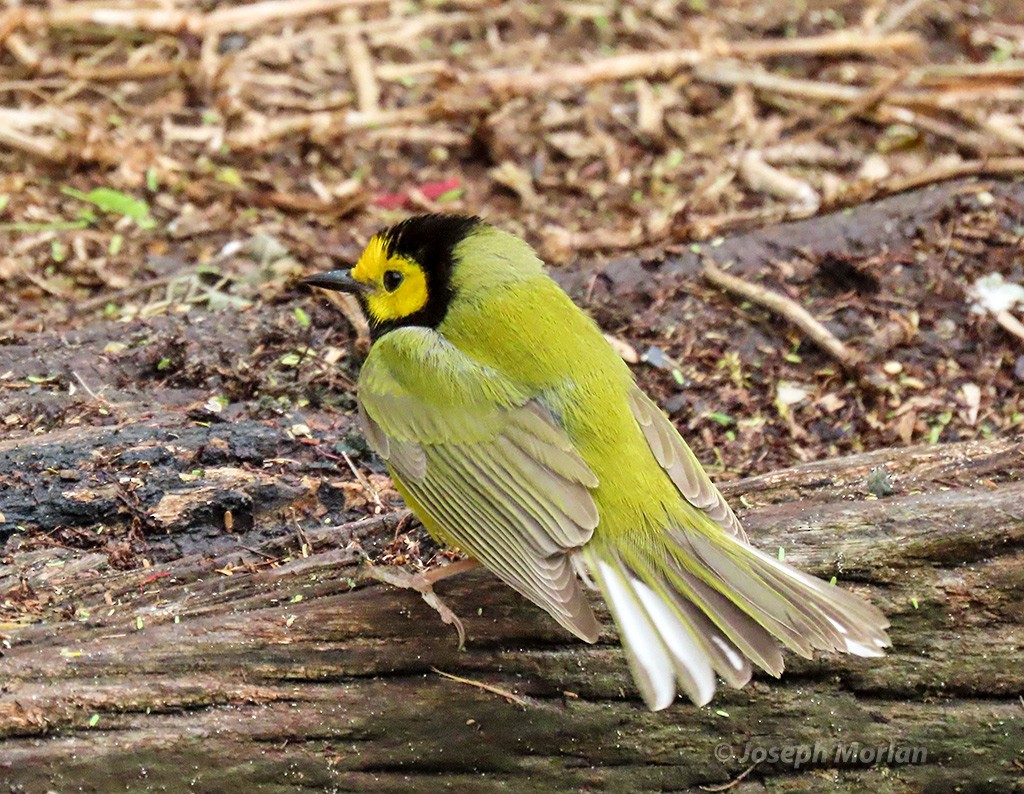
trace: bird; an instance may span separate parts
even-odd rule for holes
[[[465,552],[583,641],[595,643],[601,630],[586,591],[599,590],[614,621],[633,678],[646,706],[655,712],[670,706],[681,692],[700,707],[713,699],[718,678],[736,689],[750,681],[754,665],[779,678],[784,668],[782,646],[808,659],[816,649],[877,658],[890,643],[885,615],[862,597],[796,569],[751,545],[736,515],[667,416],[637,384],[630,369],[592,320],[551,277],[528,242],[473,215],[429,214],[410,218],[375,233],[352,269],[337,269],[307,277],[305,284],[356,295],[369,323],[371,345],[358,376],[357,415],[369,447],[381,457],[406,504],[435,540]]]

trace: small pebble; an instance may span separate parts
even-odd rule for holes
[[[958,328],[956,322],[948,318],[941,318],[935,324],[935,332],[939,338],[946,340],[952,339],[956,333]]]
[[[883,369],[886,374],[894,376],[899,374],[903,371],[903,367],[900,362],[893,360],[888,360],[883,365]]]

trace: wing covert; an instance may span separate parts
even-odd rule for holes
[[[597,478],[540,400],[527,396],[492,369],[473,362],[441,336],[427,329],[405,328],[390,333],[375,343],[360,375],[359,416],[368,443],[386,461],[399,490],[410,497],[427,526],[483,563],[506,583],[549,612],[562,625],[588,642],[596,639],[599,630],[571,558],[572,551],[590,540],[599,518],[590,490],[598,485]]]
[[[656,459],[688,502],[705,513],[726,531],[740,539],[746,541],[747,537],[738,519],[724,498],[712,482],[695,456],[663,411],[638,387],[634,386],[630,391],[629,398],[632,411]]]

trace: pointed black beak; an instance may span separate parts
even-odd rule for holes
[[[357,294],[367,292],[368,286],[352,278],[349,270],[334,270],[328,272],[317,274],[307,277],[302,280],[304,284],[330,290]]]

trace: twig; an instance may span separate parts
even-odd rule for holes
[[[889,13],[875,26],[874,30],[883,33],[889,33],[899,27],[909,16],[933,0],[905,0],[905,2],[898,6]]]
[[[914,69],[909,73],[907,83],[914,86],[937,86],[970,82],[1004,82],[1017,86],[1024,77],[1024,60],[1009,60],[1002,62],[963,63],[944,63],[923,65]]]
[[[839,31],[834,33],[795,39],[752,40],[732,43],[726,42],[714,50],[688,49],[626,54],[599,59],[586,64],[557,64],[543,72],[531,73],[505,69],[490,70],[475,76],[475,81],[494,91],[518,94],[547,91],[556,86],[579,85],[670,75],[682,69],[728,57],[754,60],[772,57],[806,55],[834,55],[850,53],[865,55],[913,50],[921,48],[921,37],[911,33],[900,33],[883,36],[874,36],[858,31]]]
[[[269,52],[286,51],[300,51],[315,42],[328,42],[352,32],[367,36],[371,45],[394,45],[397,37],[408,34],[408,28],[414,29],[412,39],[440,28],[451,31],[465,25],[483,25],[501,20],[516,13],[515,5],[506,4],[476,12],[456,12],[438,13],[417,11],[415,17],[396,17],[363,21],[354,24],[322,25],[289,33],[281,33],[255,40],[245,49],[239,53],[234,66],[258,59]],[[446,61],[440,60],[417,64],[381,63],[377,71],[381,80],[393,80],[395,74],[415,74],[419,72],[446,72],[451,68]]]
[[[806,310],[788,297],[724,272],[705,254],[703,260],[703,276],[714,285],[746,299],[782,316],[805,333],[816,345],[835,359],[846,371],[874,387],[875,383],[864,376],[863,368],[866,360],[863,354],[846,346]]]
[[[158,287],[165,286],[174,279],[181,277],[181,272],[160,277],[135,284],[115,291],[102,294],[96,297],[81,301],[70,305],[71,311],[75,314],[81,315],[105,306],[110,303],[125,299]]]
[[[964,131],[955,125],[904,107],[894,107],[887,105],[880,105],[872,114],[881,124],[903,124],[915,127],[933,135],[951,140],[961,147],[983,155],[995,149],[992,139],[971,131]]]
[[[404,126],[369,130],[365,134],[366,141],[393,141],[401,143],[431,144],[452,147],[468,146],[472,140],[469,133],[453,129],[449,126]]]
[[[186,76],[196,70],[197,63],[189,61],[173,61],[169,62],[149,62],[111,66],[83,67],[75,65],[59,66],[71,79],[95,82],[120,82],[132,80],[148,80],[175,74]]]
[[[971,117],[974,122],[994,138],[1016,149],[1024,151],[1024,131],[1013,115],[1005,113],[962,113],[961,115]]]
[[[24,24],[25,11],[17,6],[0,13],[0,46],[4,43],[9,35],[20,28]]]
[[[353,475],[363,488],[370,493],[375,504],[379,511],[384,511],[384,506],[377,491],[361,472],[357,469],[350,457],[346,452],[342,451],[342,455]]]
[[[371,129],[408,124],[419,124],[430,120],[438,112],[438,108],[432,104],[394,109],[382,109],[368,114],[352,110],[328,111],[273,117],[251,114],[246,127],[229,135],[226,141],[232,149],[254,149],[297,132],[307,134],[318,144],[326,144],[352,131]]]
[[[72,374],[79,383],[92,399],[97,402],[104,403],[107,401],[99,394],[95,393],[84,380],[77,371],[72,371]]]
[[[618,250],[638,247],[649,242],[640,224],[634,223],[628,229],[608,228],[597,228],[586,231],[572,231],[563,227],[552,225],[545,226],[541,231],[545,253],[556,261],[567,261],[579,253],[600,250]]]
[[[854,86],[804,78],[796,78],[765,71],[761,68],[748,66],[737,61],[726,60],[699,65],[694,71],[694,79],[718,85],[735,86],[748,86],[756,90],[763,90],[813,101],[853,103],[863,100],[872,90]]]
[[[714,793],[728,791],[735,787],[745,779],[761,762],[757,761],[748,767],[735,778],[728,782],[720,785],[704,786],[698,786],[701,790]]]
[[[346,7],[376,4],[382,0],[263,0],[265,1],[223,8],[207,13],[170,9],[138,9],[115,6],[106,8],[89,3],[74,4],[69,3],[44,11],[26,10],[18,22],[25,28],[76,28],[91,26],[176,34],[186,31],[200,36],[259,28],[277,21],[330,13]]]
[[[694,67],[694,79],[718,85],[735,86],[748,86],[754,89],[819,102],[855,103],[866,102],[869,109],[880,103],[871,96],[882,87],[861,87],[805,78],[797,78],[766,71],[760,68],[748,66],[737,60],[725,60],[699,64]],[[961,90],[946,89],[937,91],[903,90],[889,90],[883,98],[889,105],[904,105],[946,109],[954,109],[959,106],[976,107],[981,86],[973,85]],[[1019,89],[996,86],[985,88],[985,98],[994,101],[1017,102],[1020,97]],[[914,86],[914,73],[908,73],[904,84]]]
[[[366,202],[366,196],[361,190],[348,195],[333,197],[325,201],[315,196],[287,193],[270,190],[259,190],[237,194],[237,199],[261,207],[271,207],[289,212],[310,213],[336,218],[348,215],[362,207]]]
[[[1024,342],[1024,324],[1006,310],[996,313],[995,318],[998,324],[1008,332]]]
[[[67,150],[58,142],[51,138],[37,135],[28,135],[9,128],[0,128],[0,145],[4,145],[47,161],[57,163],[64,162],[67,158]]]
[[[707,239],[731,230],[749,228],[755,225],[764,226],[780,223],[788,217],[788,208],[779,206],[768,205],[768,206],[749,209],[732,210],[706,215],[694,216],[689,219],[689,224],[696,239]]]
[[[524,707],[528,707],[532,704],[524,698],[508,691],[495,686],[451,674],[440,670],[435,667],[429,668],[437,674],[455,682],[475,687],[493,694],[496,694]]]
[[[942,163],[936,167],[928,168],[918,173],[891,179],[882,184],[882,193],[893,194],[917,188],[937,182],[972,176],[1019,176],[1024,174],[1024,157],[1003,157],[966,161],[952,164]]]
[[[351,78],[356,90],[358,108],[360,112],[371,114],[379,112],[380,87],[375,74],[371,54],[362,33],[350,29],[345,32],[345,49],[349,64]],[[353,26],[359,22],[355,9],[347,9],[343,17],[343,21]]]
[[[798,212],[805,215],[815,214],[821,204],[821,198],[816,190],[807,182],[766,163],[759,151],[749,150],[740,158],[738,173],[753,190],[771,195],[789,201]]]
[[[31,70],[37,70],[42,63],[42,59],[39,55],[18,32],[10,32],[7,36],[4,45],[8,50],[21,65]]]
[[[885,100],[897,87],[907,79],[909,72],[904,68],[884,80],[875,87],[865,92],[839,113],[810,130],[793,137],[796,141],[816,139],[825,132],[836,128],[844,124],[848,121],[868,111]]]
[[[302,557],[306,557],[314,553],[314,548],[305,534],[295,514],[295,510],[289,510],[289,517],[295,527],[296,533],[299,543],[299,551]]]
[[[262,557],[267,560],[274,562],[278,561],[282,559],[279,555],[275,555],[269,554],[257,548],[239,543],[239,548],[240,548],[254,554]]]
[[[380,0],[265,0],[260,2],[218,9],[198,19],[198,27],[194,32],[202,34],[249,30],[262,27],[272,22],[309,16],[328,14],[341,9],[374,4],[379,4]]]
[[[752,40],[726,45],[726,53],[737,57],[755,59],[790,56],[859,55],[880,55],[889,56],[897,52],[915,52],[923,49],[923,40],[918,34],[910,32],[896,33],[877,37],[852,28],[819,35],[786,39]]]

